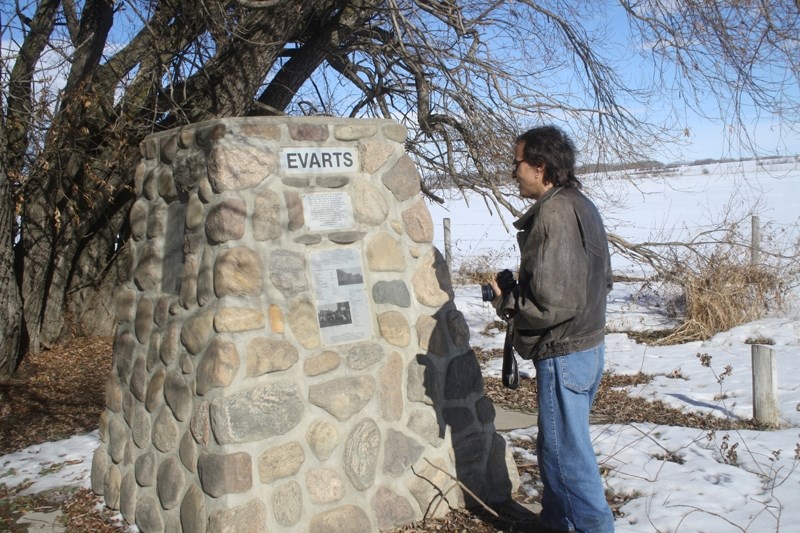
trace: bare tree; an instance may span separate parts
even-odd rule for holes
[[[798,124],[798,10],[795,2],[671,2],[655,0],[639,3],[479,0],[124,0],[115,4],[109,0],[23,0],[2,5],[2,134],[0,138],[0,344],[0,374],[11,374],[26,350],[37,351],[58,340],[69,329],[92,323],[94,332],[111,332],[113,284],[127,271],[125,249],[138,143],[150,133],[214,117],[325,113],[357,117],[390,117],[401,121],[411,130],[406,146],[419,165],[428,196],[436,199],[435,185],[443,182],[482,193],[487,200],[511,207],[501,186],[509,171],[509,141],[524,126],[543,121],[559,123],[571,131],[593,159],[628,160],[650,157],[650,148],[679,138],[684,125],[652,119],[637,110],[674,101],[676,107],[695,106],[709,94],[716,97],[733,125],[748,104]],[[635,43],[654,70],[655,80],[632,83],[621,75],[626,60],[611,45],[615,28],[600,24],[612,8],[626,13]]]

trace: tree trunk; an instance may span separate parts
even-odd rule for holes
[[[53,226],[60,215],[53,217],[55,209],[50,200],[55,195],[49,192],[50,187],[43,185],[39,187],[26,187],[22,218],[22,243],[24,251],[21,291],[24,317],[29,344],[29,351],[34,354],[40,352],[42,347],[41,328],[43,322],[46,297],[52,277],[56,241]]]
[[[26,156],[30,141],[34,110],[32,95],[37,63],[47,45],[54,26],[60,0],[49,0],[38,3],[34,16],[27,21],[29,32],[20,48],[8,81],[7,105],[0,128],[0,217],[0,303],[0,378],[12,375],[27,350],[28,344],[23,308],[23,296],[20,290],[21,270],[17,255],[18,246],[15,222],[17,203],[14,188],[25,180]]]
[[[19,352],[23,342],[22,304],[15,272],[15,262],[13,252],[13,219],[14,215],[11,186],[3,166],[0,164],[0,300],[2,307],[0,311],[0,383],[12,376],[18,365],[20,356]]]
[[[45,287],[42,305],[41,323],[38,329],[39,333],[39,340],[41,347],[48,348],[62,340],[66,332],[65,306],[68,283],[72,273],[72,266],[79,248],[79,243],[73,231],[68,231],[66,235],[58,239],[52,261],[48,268],[48,282]]]
[[[129,235],[128,215],[133,197],[129,197],[113,214],[104,219],[104,225],[91,233],[91,238],[86,240],[80,252],[67,292],[67,313],[78,334],[88,334],[102,336],[112,335],[116,326],[116,312],[114,300],[121,284],[130,278],[130,250],[126,243]]]
[[[117,324],[116,307],[115,301],[121,285],[130,274],[130,250],[127,244],[121,248],[113,261],[101,272],[97,273],[100,277],[93,285],[84,286],[74,292],[69,292],[67,296],[67,313],[78,335],[113,336]]]

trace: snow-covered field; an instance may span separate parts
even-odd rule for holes
[[[736,431],[711,433],[696,429],[646,424],[593,426],[592,431],[599,461],[607,470],[606,484],[616,492],[631,496],[615,526],[618,532],[800,532],[800,309],[796,306],[775,315],[724,332],[707,341],[662,347],[639,345],[622,333],[610,333],[606,339],[607,369],[619,373],[646,373],[656,376],[650,383],[636,387],[630,393],[690,411],[745,418],[753,416],[749,339],[771,339],[777,356],[781,429],[770,431]],[[684,237],[715,226],[723,213],[749,227],[749,207],[754,206],[765,232],[791,243],[798,237],[800,194],[800,163],[793,157],[781,162],[712,164],[674,169],[666,183],[641,174],[633,185],[623,180],[607,179],[601,196],[595,180],[585,179],[587,190],[595,194],[610,230],[634,242]],[[88,486],[92,452],[97,444],[97,433],[45,444],[0,457],[0,482],[12,487],[28,479],[36,480],[26,494],[62,485]],[[449,201],[445,209],[435,206],[430,209],[437,228],[437,246],[442,249],[441,218],[450,217],[455,266],[485,254],[498,260],[496,267],[515,266],[514,234],[507,232],[499,216],[490,216],[481,201],[473,200],[468,205],[456,199]],[[662,329],[671,324],[647,298],[640,298],[639,283],[618,283],[610,296],[608,321],[611,331]],[[467,317],[473,345],[489,348],[502,347],[502,336],[484,337],[485,322],[495,319],[492,310],[481,301],[478,286],[456,286],[456,305]],[[615,272],[632,275],[643,272],[617,254],[611,259]],[[536,427],[504,433],[509,441],[535,438]],[[486,365],[485,375],[499,376],[501,363],[499,359]],[[530,378],[534,368],[523,362],[519,370]],[[710,365],[703,366],[698,354],[710,356]],[[62,464],[66,467],[55,473],[47,464]],[[728,365],[733,370],[720,381],[719,377]],[[522,490],[535,490],[528,479]],[[504,216],[509,227],[513,217]],[[533,454],[525,459],[535,463]]]

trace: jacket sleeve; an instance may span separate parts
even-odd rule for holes
[[[554,197],[543,205],[536,222],[522,252],[521,267],[525,281],[521,286],[514,320],[516,328],[522,330],[545,330],[575,317],[586,305],[586,288],[589,264],[577,215],[570,203]]]

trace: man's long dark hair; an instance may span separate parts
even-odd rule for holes
[[[580,188],[581,184],[575,174],[575,167],[576,151],[571,139],[560,129],[551,125],[531,129],[517,137],[516,142],[522,142],[524,146],[523,156],[528,163],[534,166],[544,166],[544,181],[556,187],[571,187]]]

